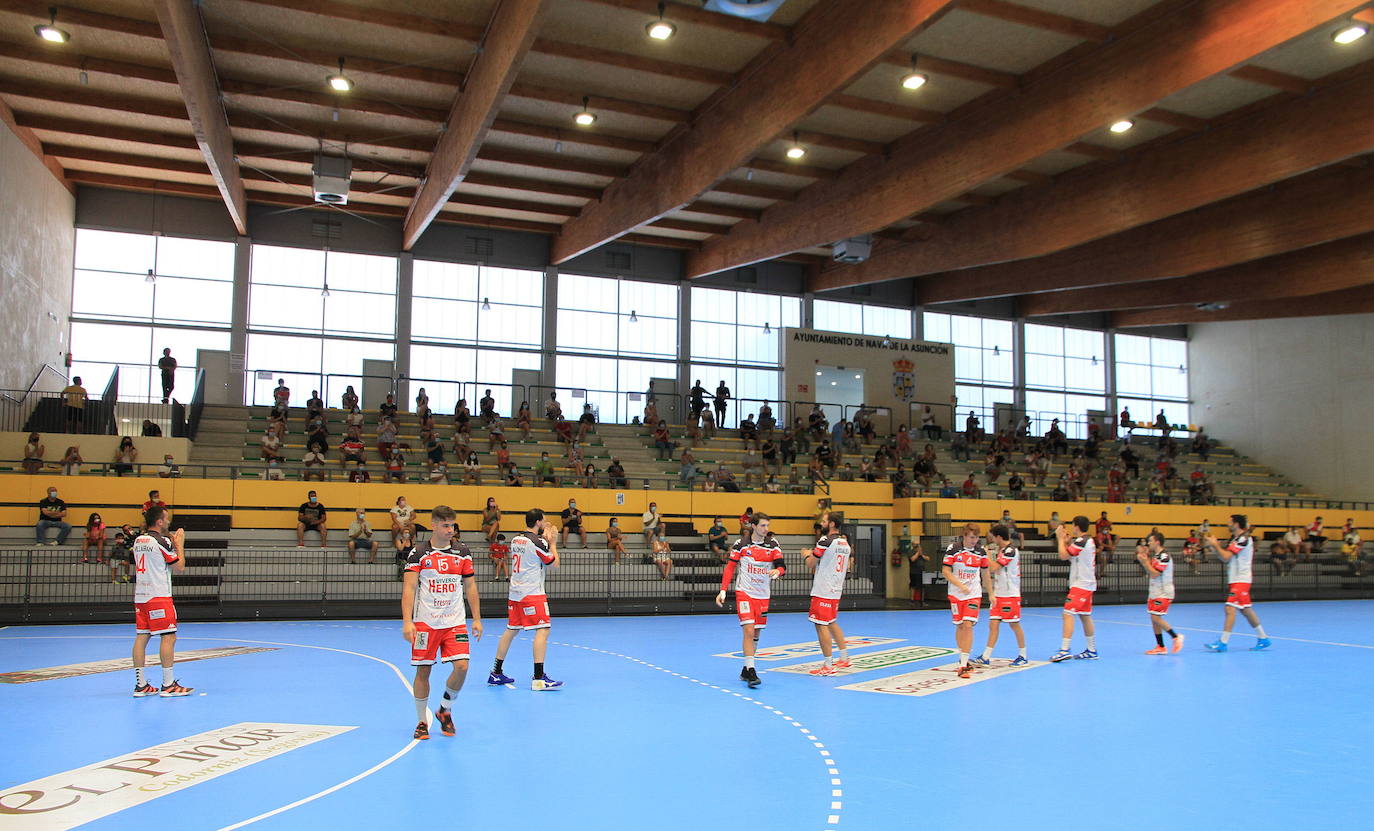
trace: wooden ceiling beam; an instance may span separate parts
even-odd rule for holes
[[[788,37],[789,29],[784,25],[763,21],[758,21],[708,11],[683,4],[671,3],[664,17],[675,22],[690,23],[720,30],[773,41],[782,41]],[[645,23],[658,16],[657,0],[584,0],[599,5],[638,11],[646,15]]]
[[[408,251],[413,247],[472,166],[501,105],[534,41],[548,7],[549,0],[500,0],[481,42],[481,49],[466,75],[464,86],[456,98],[427,168],[425,177],[410,206],[404,223],[402,248]]]
[[[999,0],[960,0],[958,7],[962,11],[1096,43],[1106,42],[1111,33],[1110,27],[1055,13]]]
[[[1283,91],[1301,95],[1307,93],[1313,85],[1312,81],[1298,76],[1269,69],[1254,65],[1248,65],[1237,68],[1229,73],[1232,78],[1251,82]]]
[[[892,279],[965,269],[959,275],[920,281],[922,302],[944,302],[1025,293],[1029,284],[1045,290],[1072,286],[1069,274],[1045,272],[1032,283],[1025,282],[1029,267],[1018,269],[1013,261],[1051,256],[1060,264],[1088,243],[1102,256],[1109,254],[1111,242],[1093,242],[1240,195],[1349,158],[1374,151],[1374,73],[1365,78],[1332,87],[1307,97],[1294,99],[1257,116],[1136,155],[1113,167],[1062,176],[1051,189],[1028,189],[1008,194],[997,207],[955,220],[937,238],[918,249],[884,251],[843,275],[844,280]],[[1311,124],[1341,124],[1341,129],[1310,130]],[[1110,278],[1113,270],[1098,268],[1099,276]],[[1357,177],[1342,167],[1337,175]],[[1180,220],[1179,229],[1189,228],[1187,220]],[[980,236],[994,232],[996,239]],[[1290,213],[1277,205],[1282,216]]]
[[[216,72],[198,6],[191,0],[154,0],[154,6],[195,136],[238,233],[247,235],[247,199],[234,154],[233,140],[220,94]]]
[[[1111,325],[1115,328],[1125,328],[1248,320],[1255,320],[1352,314],[1364,314],[1374,312],[1374,286],[1367,286],[1308,296],[1296,303],[1292,298],[1239,302],[1221,310],[1203,310],[1191,305],[1117,312],[1111,315]]]
[[[598,203],[588,206],[582,215],[566,224],[555,242],[551,261],[562,263],[689,203],[748,160],[755,150],[809,114],[946,6],[951,0],[871,0],[859,16],[843,0],[825,0],[791,31],[790,46],[767,59],[696,115],[694,122],[655,153],[641,159],[629,177],[611,185]]]
[[[1021,314],[1030,317],[1053,314],[1112,311],[1185,305],[1300,298],[1374,283],[1374,233],[1368,233],[1262,259],[1178,278],[1066,292],[1054,292],[1025,296],[1017,303]]]
[[[920,73],[959,79],[988,85],[995,88],[1014,89],[1020,85],[1020,78],[1015,74],[950,60],[924,54],[915,54]],[[914,53],[905,50],[890,53],[884,59],[885,64],[909,69]]]
[[[761,222],[738,225],[728,235],[705,244],[700,253],[689,258],[688,275],[697,277],[881,228],[1002,175],[1052,151],[1070,146],[1126,112],[1143,111],[1175,92],[1219,74],[1362,5],[1356,0],[1202,0],[1092,49],[1076,62],[963,117],[922,133],[919,152],[905,153],[888,159],[868,157],[848,166],[836,179],[810,186],[802,198],[768,209]]]

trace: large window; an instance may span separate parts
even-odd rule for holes
[[[1054,418],[1059,418],[1069,438],[1086,437],[1086,411],[1105,409],[1106,375],[1104,332],[1027,323],[1024,328],[1026,409],[1032,417],[1034,432],[1043,433]]]
[[[228,330],[198,330],[141,325],[94,323],[77,321],[72,323],[70,348],[74,357],[70,375],[82,377],[83,385],[93,397],[99,395],[107,385],[115,366],[120,368],[120,401],[158,401],[161,397],[161,373],[152,366],[167,347],[178,362],[173,397],[180,402],[190,401],[194,388],[198,349],[228,350],[230,337]]]
[[[249,330],[323,334],[348,337],[393,338],[395,333],[397,259],[390,257],[261,245],[252,248]]]
[[[646,394],[651,378],[676,378],[676,364],[639,360],[559,355],[556,360],[556,373],[560,382],[557,392],[564,414],[571,420],[578,418],[583,404],[591,404],[600,422],[627,423],[637,416],[642,418]],[[545,390],[539,402],[531,402],[536,417],[541,415],[548,394]],[[671,420],[664,401],[658,401],[662,416]]]
[[[394,361],[395,351],[393,342],[250,333],[245,367],[252,371],[246,384],[246,394],[253,405],[269,405],[278,379],[283,379],[291,390],[290,404],[303,407],[312,390],[318,390],[329,406],[341,406],[342,395],[350,384],[363,399],[363,406],[373,410],[380,402],[368,401],[363,394],[363,360]]]
[[[568,274],[559,275],[557,326],[559,351],[676,359],[678,348],[678,289],[676,285]]]
[[[927,312],[923,316],[924,338],[929,341],[950,343],[954,345],[958,425],[970,410],[981,418],[985,429],[991,427],[996,403],[1014,403],[1013,374],[1014,349],[1013,326],[1011,321]]]
[[[817,299],[813,304],[813,314],[814,328],[840,332],[901,339],[910,339],[912,335],[912,316],[910,310],[864,304],[848,303]]]
[[[691,299],[691,339],[693,360],[730,364],[778,366],[781,331],[782,327],[799,327],[801,318],[801,299],[769,294],[706,288],[693,288]]]
[[[713,394],[722,380],[730,390],[733,399],[728,404],[725,421],[721,426],[732,427],[737,425],[742,416],[752,413],[757,415],[763,402],[769,402],[775,417],[781,422],[795,414],[785,405],[780,404],[778,391],[781,383],[781,372],[773,370],[714,365],[692,364],[691,369],[691,380],[700,380],[707,392]]]
[[[1161,408],[1171,424],[1189,424],[1187,342],[1182,340],[1121,334],[1115,336],[1117,394],[1120,406],[1129,408],[1134,421],[1153,422]]]
[[[539,391],[513,386],[513,372],[518,369],[538,370],[542,367],[540,352],[416,344],[411,348],[411,379],[411,398],[423,387],[430,400],[430,407],[438,413],[453,413],[459,398],[465,398],[471,412],[477,412],[477,404],[489,388],[497,404],[497,411],[504,417],[513,414],[522,400],[530,398],[532,407],[538,403]]]
[[[543,282],[542,272],[451,263],[415,260],[413,273],[412,336],[414,340],[449,343],[536,347],[542,346]]]

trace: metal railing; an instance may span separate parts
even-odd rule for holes
[[[195,384],[190,404],[187,413],[184,432],[186,437],[193,441],[197,438],[201,419],[204,411],[206,391],[206,371],[202,368],[197,370]]]

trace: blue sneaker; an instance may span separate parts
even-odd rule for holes
[[[992,665],[990,660],[980,656],[971,659],[972,664],[980,666],[989,667]]]
[[[1095,660],[1099,658],[1098,653],[1094,650],[1086,649],[1083,651],[1074,655],[1074,659],[1085,660]]]
[[[1052,662],[1061,662],[1069,659],[1073,657],[1072,653],[1065,649],[1062,649],[1052,655],[1049,660]]]
[[[1014,667],[1021,666],[1025,666],[1029,664],[1029,662],[1027,658],[1023,656],[1017,656],[1009,665]]]
[[[1229,649],[1227,644],[1218,640],[1211,643],[1205,644],[1205,648],[1213,652],[1225,652]]]
[[[559,689],[563,686],[563,682],[554,680],[547,677],[541,678],[533,679],[531,683],[531,689],[535,691],[550,691]]]
[[[1262,651],[1272,647],[1272,640],[1266,637],[1257,640],[1255,646],[1251,647],[1249,651]]]
[[[515,679],[493,670],[489,675],[487,683],[492,686],[501,686],[514,687],[515,683]]]

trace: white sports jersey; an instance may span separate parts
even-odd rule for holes
[[[545,567],[554,560],[547,540],[540,536],[521,533],[515,535],[510,542],[510,567],[511,571],[508,596],[509,600],[520,601],[529,595],[545,595],[544,576]]]
[[[811,596],[826,599],[840,599],[844,582],[852,556],[852,550],[848,541],[843,535],[837,534],[821,538],[817,543],[813,553],[818,559],[814,575]]]
[[[155,598],[171,598],[171,563],[177,559],[177,555],[170,539],[152,531],[146,531],[135,539],[132,551],[136,573],[134,599],[135,603],[143,603]]]
[[[433,629],[444,629],[464,625],[466,621],[463,579],[476,576],[469,551],[461,542],[444,549],[415,550],[407,559],[406,570],[418,574],[412,617],[413,622],[425,624]]]
[[[1234,555],[1226,563],[1226,573],[1227,583],[1252,583],[1252,565],[1254,549],[1253,538],[1243,533],[1233,538],[1228,544],[1226,549]]]
[[[1088,591],[1095,591],[1097,586],[1095,570],[1096,543],[1090,534],[1072,538],[1067,544],[1066,548],[1070,556],[1069,587],[1082,589]]]
[[[988,560],[984,548],[978,543],[971,550],[964,547],[961,540],[956,540],[947,550],[943,558],[943,565],[948,566],[954,578],[966,586],[965,590],[961,591],[951,583],[947,591],[948,596],[960,600],[968,600],[982,597],[981,569],[986,568]]]
[[[1157,554],[1151,555],[1150,560],[1153,567],[1148,580],[1148,599],[1162,598],[1167,599],[1173,599],[1175,595],[1173,576],[1174,572],[1174,563],[1170,555],[1166,551],[1162,551]]]
[[[993,573],[994,598],[1021,598],[1021,580],[1019,550],[1015,547],[1009,545],[1001,549],[996,558],[1000,568]]]
[[[777,542],[770,538],[760,542],[742,539],[735,542],[731,549],[727,566],[727,574],[732,567],[738,569],[734,592],[756,599],[769,599],[771,595],[771,583],[769,572],[776,568],[783,568],[783,554]]]

